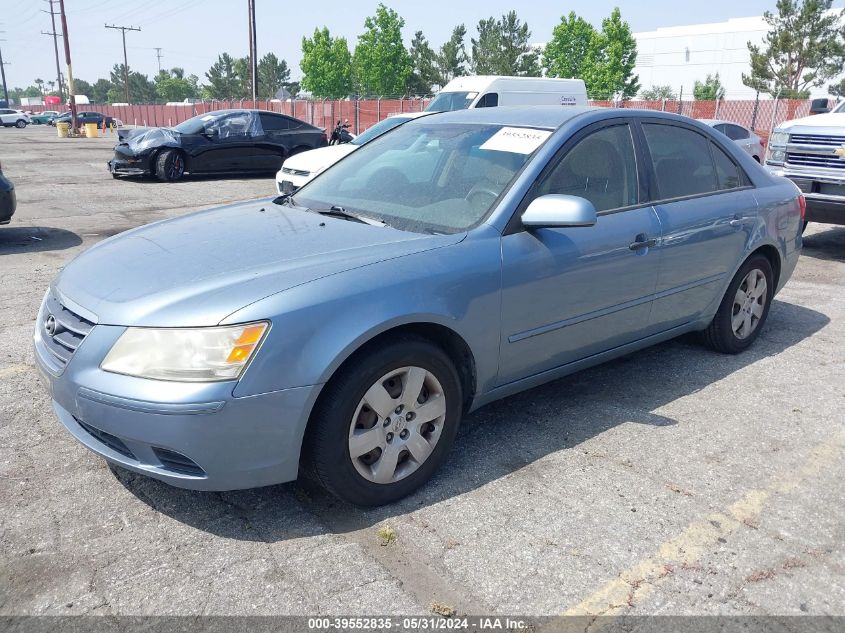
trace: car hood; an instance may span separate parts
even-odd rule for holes
[[[122,128],[117,131],[118,141],[127,141],[135,137],[137,137],[150,131],[157,128],[143,127],[138,127],[134,128]]]
[[[826,113],[806,117],[786,122],[776,127],[779,130],[790,131],[794,128],[798,127],[809,128],[838,128],[842,131],[845,131],[845,113]]]
[[[143,152],[152,148],[166,146],[179,146],[181,142],[181,134],[169,128],[146,128],[139,130],[132,130],[137,133],[125,136],[122,140],[132,152],[138,153]]]
[[[289,158],[284,162],[283,167],[310,172],[312,174],[317,173],[330,166],[359,147],[348,143],[323,147],[303,152]]]
[[[267,199],[211,209],[141,227],[102,241],[69,263],[52,284],[58,296],[72,306],[81,307],[101,324],[164,327],[208,326],[220,323],[226,316],[262,298],[317,279],[386,260],[459,242],[463,235],[426,235],[323,216],[300,209],[278,205]]]

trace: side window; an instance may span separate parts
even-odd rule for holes
[[[726,129],[726,125],[724,124],[718,124],[712,127],[716,130],[722,133],[727,134]]]
[[[721,190],[733,189],[742,186],[743,180],[739,168],[725,152],[713,143],[711,141],[711,149],[713,156],[719,188]]]
[[[685,128],[667,124],[644,123],[642,127],[651,156],[659,192],[659,198],[664,200],[707,193],[718,190],[716,174],[710,152],[708,140],[701,134]]]
[[[559,194],[579,196],[591,201],[598,212],[629,206],[638,203],[638,186],[636,160],[630,127],[626,123],[600,129],[577,142],[538,184],[533,192],[532,199],[542,195]]]
[[[730,124],[725,126],[726,128],[726,132],[728,137],[734,140],[743,140],[749,138],[749,131],[742,127],[737,125],[732,125]]]
[[[494,107],[498,106],[498,93],[487,93],[480,99],[476,108],[489,107]]]
[[[261,125],[265,133],[270,134],[277,132],[289,130],[289,122],[285,117],[262,114],[260,116]]]

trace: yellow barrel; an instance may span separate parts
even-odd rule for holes
[[[98,138],[98,127],[96,123],[84,123],[85,130],[85,134],[86,138]]]
[[[66,138],[69,136],[69,132],[70,124],[63,122],[57,122],[56,125],[57,133],[59,138]]]

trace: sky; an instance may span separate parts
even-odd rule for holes
[[[248,47],[247,0],[65,0],[74,76],[93,83],[97,78],[108,77],[112,65],[122,62],[121,31],[103,28],[105,23],[142,28],[140,32],[126,32],[129,67],[153,77],[159,68],[155,47],[161,47],[162,67],[181,67],[204,80],[204,74],[221,52],[244,57]],[[531,42],[546,42],[562,15],[574,11],[597,26],[617,5],[634,32],[652,30],[661,27],[722,21],[734,17],[754,16],[775,8],[775,0],[714,0],[700,1],[668,0],[575,0],[566,4],[543,0],[486,0],[482,2],[462,2],[458,0],[383,0],[406,20],[403,35],[407,45],[417,30],[422,30],[435,50],[448,38],[453,27],[462,22],[468,27],[467,46],[479,20],[491,16],[498,17],[514,8],[532,31]],[[280,0],[255,0],[259,57],[270,51],[288,61],[294,81],[302,75],[299,66],[301,38],[326,25],[332,34],[347,37],[351,51],[368,15],[374,14],[378,0],[331,0],[288,2]],[[0,40],[9,88],[30,86],[35,78],[55,80],[55,61],[52,37],[40,33],[51,29],[47,0],[0,0]],[[63,74],[65,59],[59,42]],[[833,6],[842,7],[845,0],[837,0]]]

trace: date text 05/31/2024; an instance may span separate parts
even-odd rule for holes
[[[307,625],[309,631],[323,631],[362,630],[366,631],[395,629],[408,631],[419,630],[496,630],[508,630],[517,631],[524,630],[527,625],[525,621],[506,617],[454,617],[446,618],[434,616],[424,617],[391,617],[341,617],[329,618],[325,617],[309,618]]]

